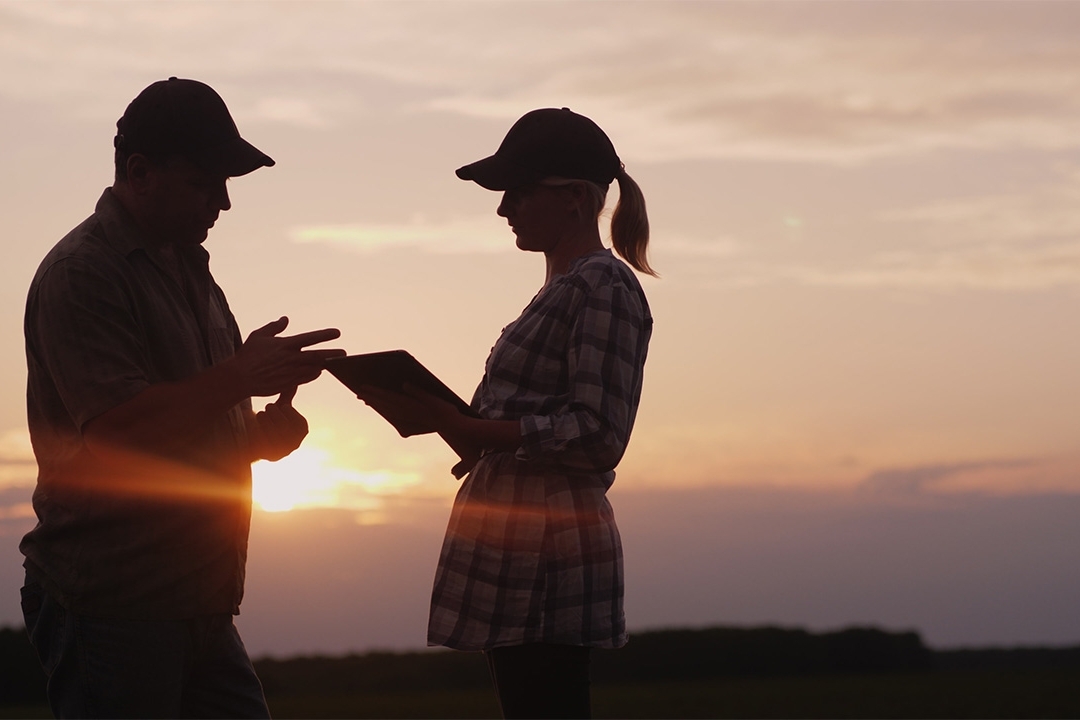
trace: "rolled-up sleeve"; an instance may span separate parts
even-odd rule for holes
[[[605,472],[614,468],[622,457],[629,439],[641,390],[643,369],[651,322],[640,296],[620,282],[593,287],[586,296],[570,328],[566,359],[567,393],[564,411],[543,415],[532,414],[521,417],[522,444],[517,454],[521,460],[542,460],[575,470]]]

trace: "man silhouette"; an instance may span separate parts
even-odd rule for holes
[[[297,386],[319,377],[325,359],[345,352],[304,348],[339,336],[334,328],[280,337],[288,322],[284,317],[255,331],[243,342],[224,295],[211,276],[203,242],[220,213],[231,207],[225,181],[275,163],[240,136],[224,102],[212,88],[198,81],[170,78],[148,86],[131,102],[117,124],[114,184],[103,192],[92,215],[63,238],[44,258],[29,288],[24,325],[28,371],[28,425],[40,473],[32,501],[39,521],[20,544],[27,576],[21,600],[28,633],[49,678],[49,700],[56,717],[269,717],[262,690],[232,620],[242,597],[251,501],[251,461],[283,457],[299,446],[307,431],[307,421],[290,405]],[[279,396],[258,415],[252,411],[251,396]]]

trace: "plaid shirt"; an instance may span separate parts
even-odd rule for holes
[[[539,642],[612,648],[624,645],[627,638],[623,608],[623,558],[620,538],[606,494],[631,434],[639,399],[652,319],[644,293],[632,271],[606,249],[580,258],[536,295],[518,319],[506,327],[491,352],[471,405],[486,419],[521,421],[522,444],[517,451],[486,453],[471,471],[456,497],[436,573],[429,622],[428,643],[469,651]]]
[[[231,357],[243,341],[225,297],[209,272],[209,254],[199,245],[180,252],[187,283],[175,281],[148,238],[108,188],[89,217],[48,252],[30,285],[25,316],[28,426],[39,469],[33,502],[39,521],[20,543],[28,573],[69,611],[102,618],[180,619],[209,614],[238,612],[243,589],[250,517],[251,489],[250,464],[244,451],[250,403],[247,399],[206,425],[204,434],[165,457],[124,455],[104,458],[89,451],[82,433],[88,421],[132,399],[151,385],[188,379]]]

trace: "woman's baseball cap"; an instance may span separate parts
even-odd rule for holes
[[[511,128],[493,155],[459,168],[456,173],[459,178],[473,181],[490,190],[507,190],[537,182],[548,177],[585,180],[607,187],[620,171],[622,165],[611,141],[601,128],[588,118],[565,108],[546,108],[531,111],[519,119]]]
[[[128,106],[117,124],[117,134],[114,139],[114,147],[127,153],[141,153],[156,157],[181,156],[206,169],[232,177],[244,175],[264,166],[274,166],[274,160],[242,138],[222,98],[210,86],[198,81],[172,77],[147,86]]]

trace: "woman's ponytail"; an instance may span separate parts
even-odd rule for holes
[[[638,271],[655,277],[659,276],[651,267],[647,258],[647,250],[649,239],[649,226],[644,198],[640,186],[621,168],[616,176],[619,186],[619,198],[611,218],[611,238],[613,247],[619,255]]]

